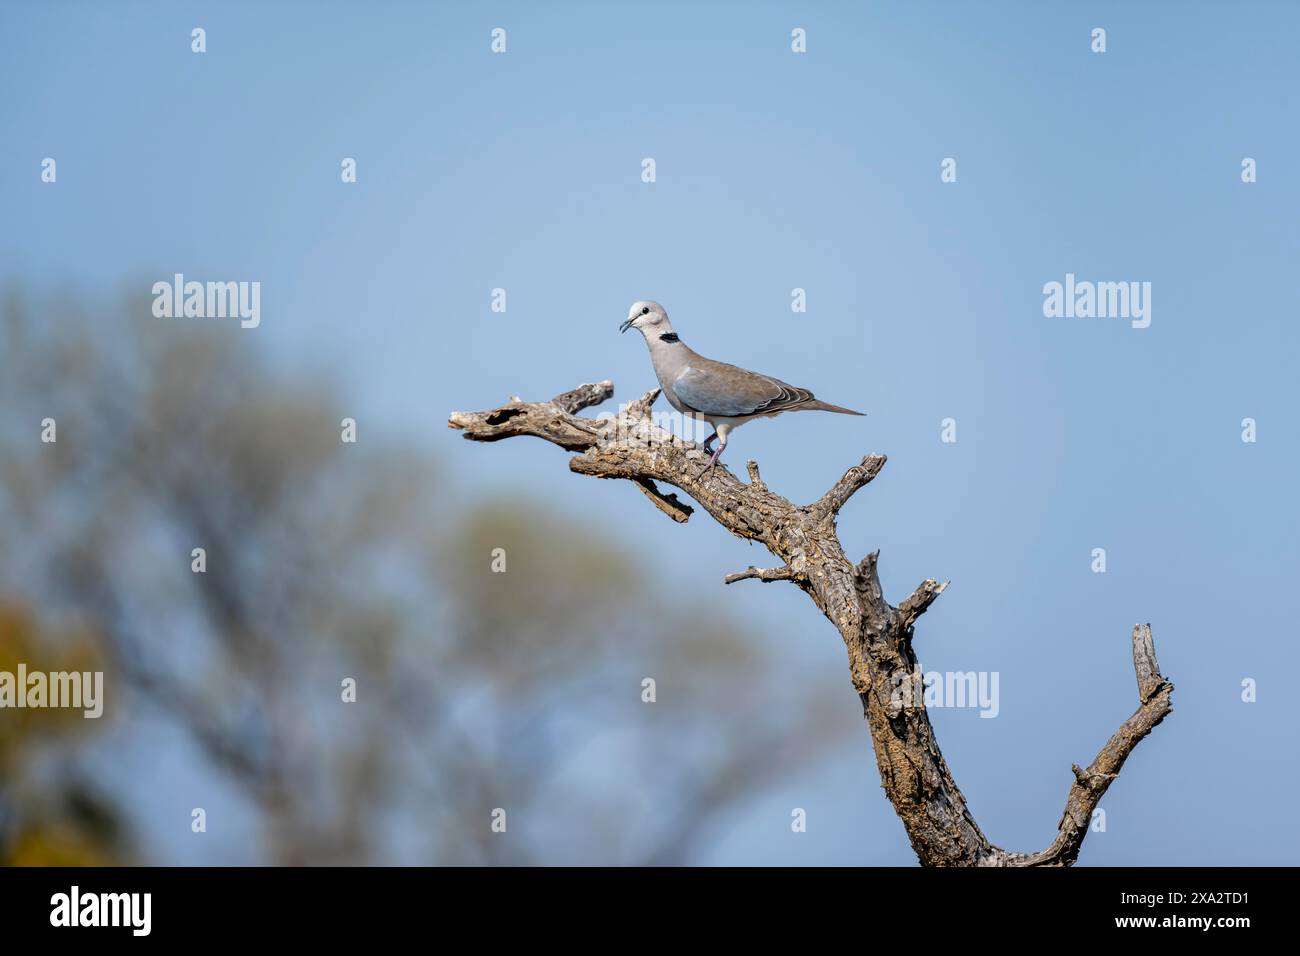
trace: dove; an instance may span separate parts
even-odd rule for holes
[[[665,397],[674,408],[686,415],[707,421],[714,431],[703,443],[703,451],[710,453],[709,468],[714,468],[728,442],[730,432],[749,421],[792,411],[825,411],[859,416],[863,413],[817,400],[811,391],[794,386],[775,378],[701,356],[682,342],[674,330],[663,307],[653,300],[633,302],[627,318],[620,326],[620,333],[632,328],[641,332],[649,350],[653,367]],[[715,451],[709,447],[715,439],[719,442]]]

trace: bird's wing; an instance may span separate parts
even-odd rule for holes
[[[741,417],[765,414],[794,408],[813,399],[812,393],[776,379],[727,364],[701,358],[693,358],[690,366],[684,369],[673,382],[673,389],[678,398],[688,407],[702,414],[723,417]]]

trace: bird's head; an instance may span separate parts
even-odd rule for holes
[[[646,300],[633,303],[629,310],[628,318],[620,326],[620,332],[625,332],[630,328],[636,328],[646,336],[653,330],[663,333],[672,331],[666,311],[658,302]]]

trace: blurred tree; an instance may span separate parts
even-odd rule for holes
[[[102,640],[111,693],[106,708],[126,724],[109,746],[127,746],[150,721],[181,729],[217,780],[229,781],[261,821],[259,847],[201,844],[190,861],[301,863],[583,863],[684,862],[700,849],[718,815],[820,754],[836,737],[825,693],[793,700],[752,638],[730,620],[685,612],[647,592],[629,557],[611,542],[583,535],[527,500],[479,508],[454,506],[453,490],[418,444],[400,445],[370,429],[356,445],[340,442],[341,405],[328,381],[274,373],[256,352],[257,338],[236,329],[152,318],[146,299],[94,316],[75,300],[31,304],[11,290],[0,313],[0,592],[18,595],[42,614],[73,615]],[[189,818],[159,819],[127,804],[145,859],[175,863],[161,829],[189,828]],[[124,792],[108,760],[95,763],[97,791]],[[640,702],[644,677],[653,677],[672,704]],[[0,729],[36,748],[10,714],[0,711]],[[510,839],[491,833],[490,813],[506,808]],[[58,442],[40,443],[39,422],[56,418]],[[206,572],[191,571],[191,549],[206,550]],[[490,570],[495,548],[506,549],[506,573]],[[342,701],[343,679],[356,679],[356,703]],[[180,764],[158,768],[162,778],[190,772]],[[12,783],[7,761],[0,786]]]
[[[130,860],[117,812],[76,771],[72,759],[84,736],[99,730],[100,720],[85,720],[82,711],[63,708],[25,708],[0,712],[0,865],[102,865]],[[31,672],[96,671],[103,667],[93,636],[77,630],[54,638],[40,633],[27,610],[14,604],[0,603],[0,672],[17,675],[20,662]]]

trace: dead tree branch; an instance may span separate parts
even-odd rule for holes
[[[763,582],[784,581],[794,580],[795,573],[791,568],[785,567],[770,569],[762,569],[751,566],[745,570],[728,575],[724,579],[724,584],[730,584],[747,579],[756,579]]]
[[[924,703],[904,691],[921,671],[912,646],[912,626],[948,585],[927,579],[896,608],[884,598],[877,571],[878,551],[855,564],[846,557],[835,530],[835,517],[851,497],[879,474],[887,459],[871,454],[852,467],[815,503],[801,507],[767,489],[754,462],[748,462],[749,484],[742,483],[725,466],[709,470],[707,456],[695,446],[656,426],[649,416],[657,388],[614,414],[591,419],[576,414],[613,396],[611,381],[580,386],[547,402],[527,403],[514,399],[503,407],[481,412],[453,412],[448,424],[476,442],[523,436],[538,437],[575,453],[569,468],[577,474],[629,480],[671,519],[684,523],[693,512],[674,495],[661,493],[657,484],[673,486],[691,497],[722,526],[740,538],[761,543],[783,564],[775,569],[748,568],[724,580],[790,581],[803,590],[841,634],[847,650],[851,677],[864,709],[884,787],[923,866],[1065,866],[1075,863],[1094,809],[1136,745],[1170,712],[1172,685],[1160,673],[1148,624],[1137,626],[1133,635],[1133,653],[1140,703],[1085,771],[1075,764],[1073,781],[1055,841],[1045,850],[1034,854],[1012,853],[993,845],[979,829],[940,751]]]

